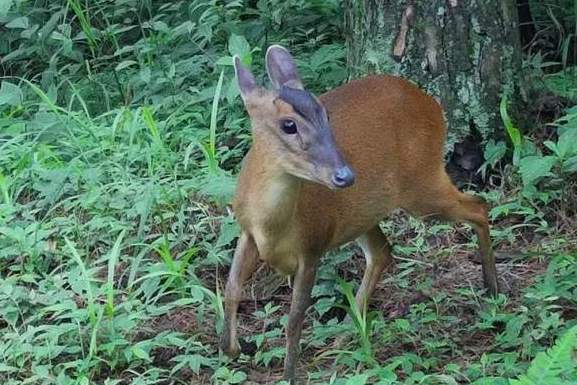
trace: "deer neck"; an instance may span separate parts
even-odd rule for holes
[[[275,156],[259,156],[261,169],[260,182],[254,186],[258,192],[253,196],[257,197],[254,202],[254,210],[258,213],[259,221],[270,231],[283,231],[294,219],[302,184],[302,180],[282,170]]]
[[[268,224],[276,228],[286,226],[294,217],[296,211],[296,207],[302,183],[298,178],[286,173],[271,174],[270,176],[262,186],[262,210]]]

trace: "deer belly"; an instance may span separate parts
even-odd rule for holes
[[[275,270],[278,274],[286,276],[292,276],[296,271],[298,265],[298,261],[296,257],[289,255],[274,254],[266,258],[262,258],[263,262],[264,261]]]
[[[297,269],[298,263],[298,259],[301,254],[297,250],[299,245],[298,240],[294,240],[290,237],[288,237],[272,242],[268,239],[259,231],[254,231],[253,235],[259,254],[260,259],[274,269],[278,273],[282,275],[293,275]]]

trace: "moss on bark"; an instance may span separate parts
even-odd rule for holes
[[[344,5],[345,11],[345,27],[347,32],[348,62],[352,77],[358,77],[368,73],[390,73],[410,79],[439,100],[445,109],[449,130],[448,143],[450,147],[471,133],[480,134],[484,140],[492,136],[502,136],[502,126],[499,115],[499,103],[503,92],[511,95],[515,78],[521,67],[521,51],[518,32],[518,21],[515,0],[488,1],[476,0],[391,0],[387,1],[371,0],[346,0]]]

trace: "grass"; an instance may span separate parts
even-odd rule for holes
[[[238,3],[177,2],[151,3],[135,9],[125,3],[68,1],[23,3],[6,16],[17,21],[1,32],[12,52],[5,56],[0,94],[0,382],[7,385],[40,384],[206,384],[272,383],[280,379],[284,354],[283,330],[291,294],[287,283],[263,266],[250,281],[240,308],[240,329],[244,354],[235,362],[220,355],[216,347],[222,319],[222,290],[238,230],[228,205],[241,160],[250,143],[248,122],[235,88],[229,55],[239,54],[245,63],[262,68],[263,47],[274,41],[293,46],[306,84],[319,93],[345,81],[344,50],[337,2],[275,2],[251,8]],[[575,371],[566,361],[577,314],[577,240],[571,206],[558,197],[572,197],[572,183],[558,184],[555,167],[547,177],[547,190],[524,198],[518,172],[509,166],[495,172],[506,160],[504,147],[484,171],[508,181],[484,193],[492,205],[493,235],[498,253],[513,257],[498,265],[504,294],[492,301],[481,292],[481,275],[470,228],[436,223],[427,225],[398,213],[382,226],[395,245],[396,270],[383,278],[366,314],[354,306],[353,296],[365,263],[355,247],[349,245],[324,258],[313,293],[315,304],[308,313],[303,339],[303,375],[313,384],[503,384],[542,372],[545,351],[558,365],[553,377],[572,382]],[[36,40],[34,24],[44,25],[48,38]],[[560,125],[565,133],[573,125],[570,113]],[[523,138],[523,143],[539,143],[538,138]],[[567,148],[559,139],[551,148]],[[563,72],[552,77],[559,86]],[[352,323],[340,322],[350,312]]]

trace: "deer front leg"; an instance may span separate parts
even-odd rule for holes
[[[296,383],[295,372],[299,357],[300,351],[300,339],[305,313],[311,302],[311,292],[314,284],[316,272],[316,261],[304,260],[300,260],[294,279],[292,299],[288,322],[286,330],[286,336],[287,340],[286,347],[286,355],[284,365],[284,378],[294,384]]]
[[[236,358],[240,353],[240,346],[237,339],[237,312],[242,293],[243,284],[255,270],[258,262],[258,251],[253,239],[249,234],[243,232],[240,237],[237,244],[227,282],[225,292],[225,300],[224,323],[220,341],[220,349],[227,355],[232,358]]]

